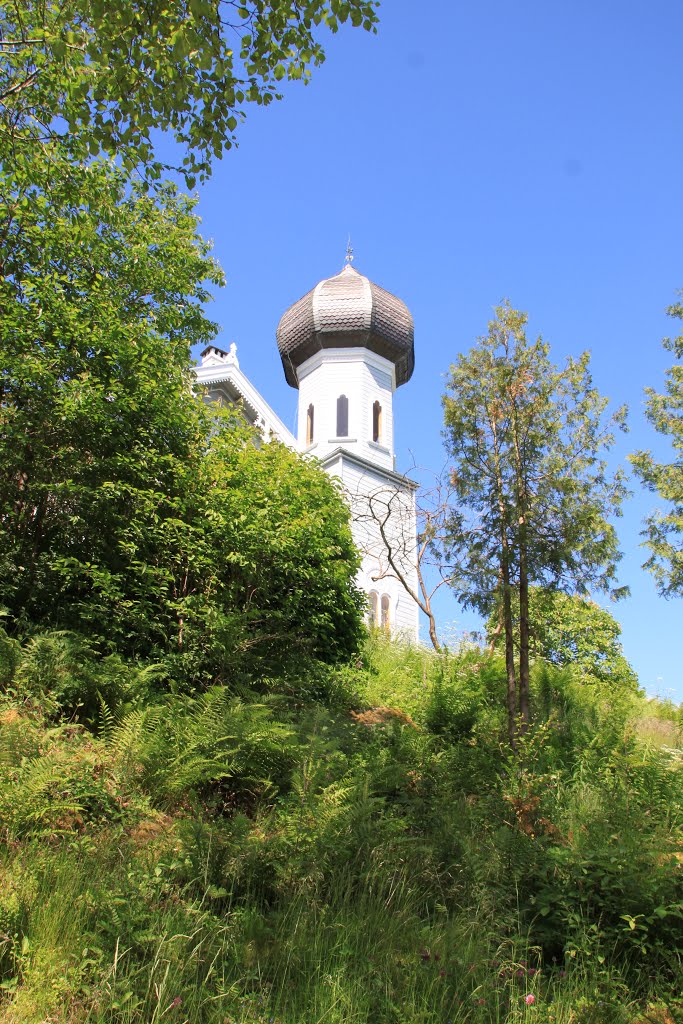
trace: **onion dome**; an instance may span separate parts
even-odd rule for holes
[[[414,369],[414,331],[413,318],[406,305],[397,297],[373,283],[347,263],[340,273],[318,284],[284,313],[277,328],[277,342],[287,382],[294,387],[298,387],[296,369],[313,354],[325,348],[365,348],[393,362],[396,369],[396,387],[408,381]]]

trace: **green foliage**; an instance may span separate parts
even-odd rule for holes
[[[98,745],[81,727],[69,725],[40,730],[28,723],[24,717],[5,712],[0,733],[0,818],[4,842],[13,841],[21,837],[54,837],[82,829],[88,824],[109,825],[123,817],[122,801],[112,790],[110,777]]]
[[[199,676],[205,659],[208,671],[236,676],[241,670],[252,677],[282,671],[287,665],[311,658],[334,663],[355,653],[362,634],[361,617],[364,600],[353,582],[359,559],[351,535],[348,509],[336,484],[318,467],[276,442],[257,447],[230,421],[225,429],[215,431],[200,466],[197,487],[198,514],[193,526],[183,581],[175,608],[182,634],[178,633],[179,648],[172,660],[180,661],[184,677]],[[194,580],[203,582],[204,597]]]
[[[614,588],[619,552],[612,517],[619,514],[625,491],[622,472],[609,475],[604,455],[614,442],[614,429],[625,425],[625,408],[605,418],[606,401],[593,386],[587,353],[559,368],[550,361],[549,346],[540,338],[531,344],[526,335],[527,316],[506,304],[497,308],[487,334],[452,366],[444,400],[445,434],[455,500],[445,552],[451,582],[461,603],[489,615],[499,602],[505,647],[509,739],[514,747],[519,722],[523,733],[529,724],[529,587],[536,586],[586,593],[592,588],[623,596],[624,588]],[[516,593],[519,606],[519,669],[514,668],[512,594]]]
[[[654,512],[646,519],[644,535],[651,556],[644,565],[654,576],[659,592],[668,597],[683,594],[683,545],[680,540],[683,533],[683,365],[678,361],[667,373],[665,393],[659,394],[651,388],[646,389],[647,401],[646,414],[655,429],[670,440],[674,458],[668,462],[657,462],[649,451],[638,451],[631,456],[631,462],[644,484],[659,496],[665,507]],[[683,334],[675,338],[666,338],[662,344],[680,361],[683,357]],[[674,319],[683,320],[683,302],[678,302],[669,307],[668,312]]]
[[[217,328],[205,318],[206,282],[220,283],[222,276],[199,236],[192,202],[167,185],[151,201],[110,163],[95,163],[88,168],[44,160],[25,174],[20,167],[0,180],[10,214],[0,230],[0,250],[4,271],[0,297],[5,312],[0,327],[0,436],[0,583],[14,632],[29,632],[34,625],[90,634],[101,649],[147,659],[167,658],[171,674],[202,683],[228,671],[243,672],[259,657],[261,672],[304,654],[334,660],[352,653],[360,638],[360,598],[353,584],[356,560],[343,499],[325,474],[275,443],[256,448],[254,434],[234,415],[207,407],[192,391],[190,345],[211,340]]]
[[[596,677],[580,676],[571,666],[558,670],[546,663],[537,662],[532,671],[532,690],[537,711],[536,719],[538,724],[536,739],[542,739],[542,743],[535,748],[535,753],[542,760],[535,762],[549,768],[552,764],[572,769],[581,758],[592,758],[596,752],[617,748],[631,729],[633,720],[644,712],[642,694],[627,687],[616,687],[612,679],[602,680]]]
[[[15,693],[21,699],[34,700],[53,715],[76,718],[93,723],[97,718],[103,702],[111,709],[144,695],[159,674],[159,669],[152,665],[144,669],[135,669],[128,665],[116,653],[102,657],[81,637],[62,632],[46,632],[30,638],[22,650],[12,682]]]
[[[69,0],[65,3],[3,0],[0,6],[0,35],[4,43],[0,78],[0,152],[24,155],[31,161],[49,138],[53,151],[66,153],[75,163],[99,154],[116,154],[126,168],[145,167],[152,178],[158,178],[165,166],[154,154],[154,132],[171,133],[183,152],[182,168],[189,188],[209,176],[211,161],[235,144],[235,132],[249,102],[264,105],[280,97],[280,81],[308,79],[311,68],[321,65],[326,55],[317,35],[320,25],[335,31],[345,22],[374,31],[377,19],[374,0],[277,0],[224,4],[217,0],[194,0],[168,5],[158,0],[117,4],[94,0]]]
[[[382,1024],[442,1024],[447,1020],[484,1024],[636,1023],[652,998],[676,1013],[683,879],[680,863],[683,776],[676,752],[642,745],[636,720],[651,710],[639,692],[615,694],[609,680],[584,684],[572,670],[538,662],[531,679],[538,716],[514,757],[502,742],[504,728],[499,709],[506,671],[500,659],[473,648],[438,656],[373,637],[360,664],[320,670],[313,682],[304,664],[302,692],[295,694],[294,677],[261,681],[280,695],[253,703],[217,686],[201,696],[160,695],[150,683],[137,708],[99,714],[99,737],[60,719],[48,696],[9,689],[0,708],[0,842],[0,996],[3,1019],[30,1024],[60,1016],[130,1024],[158,1019],[247,1024],[293,1024],[326,1016],[337,1024],[365,1019]],[[55,661],[28,644],[25,657],[41,678]],[[445,717],[437,735],[425,727],[435,707]],[[468,699],[474,720],[465,722],[458,701]],[[342,678],[342,698],[326,680]]]
[[[21,656],[20,654],[21,648],[20,644],[16,639],[9,636],[1,626],[0,629],[0,690],[10,686],[15,674]]]
[[[604,961],[607,955],[629,964],[636,975],[642,970],[668,973],[674,978],[680,969],[679,935],[683,916],[683,878],[675,853],[681,826],[681,773],[665,755],[630,748],[589,759],[590,766],[577,765],[575,785],[566,794],[562,815],[567,828],[565,841],[548,847],[545,867],[534,900],[540,916],[534,929],[538,942],[554,945],[558,935],[570,933],[573,937],[566,949],[571,956],[578,952]]]
[[[624,408],[605,420],[606,399],[595,391],[590,373],[588,352],[560,367],[551,364],[547,342],[529,342],[524,331],[528,316],[505,305],[497,308],[487,334],[452,366],[444,402],[447,447],[452,460],[451,478],[463,510],[453,512],[452,553],[462,555],[461,601],[488,613],[498,592],[502,537],[507,541],[511,585],[519,577],[521,557],[525,555],[530,584],[575,585],[582,593],[592,586],[607,590],[613,585],[618,554],[615,530],[608,520],[618,512],[625,493],[622,473],[610,478],[603,456],[613,442],[613,429],[624,426]]]
[[[153,705],[130,712],[117,724],[108,730],[108,742],[118,764],[124,766],[129,779],[162,803],[176,800],[189,792],[208,797],[219,793],[229,802],[239,792],[258,792],[285,781],[291,769],[298,746],[292,730],[285,724],[274,720],[271,710],[267,706],[243,702],[218,686],[198,698],[171,698],[162,705]]]
[[[463,666],[452,659],[443,659],[439,673],[432,688],[425,711],[425,720],[428,728],[435,733],[444,736],[453,741],[471,734],[477,721],[483,700],[481,685],[472,670],[463,672]]]
[[[204,278],[218,282],[222,276],[199,237],[191,203],[169,186],[154,201],[128,189],[126,178],[110,164],[76,167],[39,161],[28,176],[7,173],[0,184],[10,213],[0,237],[4,275],[0,290],[4,313],[0,334],[2,404],[0,422],[3,440],[0,479],[0,578],[8,607],[20,627],[34,622],[109,636],[113,644],[143,649],[166,635],[154,608],[170,584],[168,563],[158,557],[160,545],[170,546],[174,525],[180,517],[205,427],[199,405],[190,397],[189,345],[215,336],[215,326],[203,316]]]
[[[531,587],[529,594],[529,644],[532,657],[541,658],[556,666],[572,666],[586,680],[592,678],[612,682],[617,686],[633,689],[637,686],[637,677],[624,656],[621,641],[621,627],[610,613],[588,598],[538,587]],[[501,651],[503,644],[499,629],[500,609],[498,606],[487,622],[487,635],[496,650]],[[513,602],[513,624],[517,632],[519,623],[518,609]],[[518,632],[514,643],[518,649]]]

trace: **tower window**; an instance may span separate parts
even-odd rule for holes
[[[337,410],[336,437],[348,437],[348,398],[344,395],[340,395],[337,400]]]
[[[380,443],[382,438],[382,408],[379,401],[375,401],[372,408],[373,417],[372,436],[373,442]]]
[[[389,595],[383,594],[381,598],[381,625],[382,629],[388,632],[390,629],[390,600]]]
[[[379,594],[375,591],[371,591],[369,594],[369,599],[368,620],[370,628],[376,628],[378,624],[379,610]]]
[[[313,404],[310,404],[307,410],[306,423],[306,444],[311,445],[314,440],[314,408]]]

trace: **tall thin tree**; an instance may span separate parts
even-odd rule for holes
[[[527,315],[506,303],[496,309],[487,334],[451,367],[444,402],[446,443],[457,504],[452,513],[445,557],[450,565],[459,566],[452,582],[460,603],[489,615],[497,601],[502,609],[507,679],[508,736],[512,747],[530,723],[529,587],[534,584],[570,592],[608,591],[615,598],[627,591],[616,586],[616,566],[620,556],[611,517],[618,515],[626,492],[622,472],[609,473],[604,455],[613,444],[615,427],[625,428],[625,407],[606,416],[607,401],[592,385],[588,352],[558,368],[551,362],[548,345],[540,338],[531,343],[526,336]],[[519,609],[519,659],[515,664],[513,605]]]
[[[672,449],[670,460],[658,462],[649,451],[638,451],[631,456],[631,462],[645,486],[658,495],[662,505],[645,520],[644,541],[651,554],[644,566],[654,575],[659,593],[666,597],[683,596],[683,333],[676,337],[663,339],[664,346],[677,360],[667,372],[664,394],[650,388],[646,389],[647,400],[646,415],[656,431],[669,439]],[[666,310],[674,318],[683,322],[683,292],[681,299]]]

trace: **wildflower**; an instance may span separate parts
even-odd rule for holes
[[[529,1006],[529,1005],[533,1005],[535,1002],[535,995],[534,995],[530,993],[525,996],[525,1004]]]
[[[180,996],[176,996],[172,1001],[170,1004],[169,1009],[179,1007],[182,1003],[182,999]]]
[[[481,1006],[486,1006],[486,1001],[484,997],[480,998],[476,1001],[476,1005]]]
[[[446,972],[443,968],[439,970],[439,975],[440,977],[444,977],[446,976]]]
[[[518,978],[523,978],[525,974],[525,970],[522,968],[518,968],[515,973]]]
[[[430,952],[426,949],[423,948],[420,952],[420,956],[423,961],[426,962],[430,960],[431,956]]]

